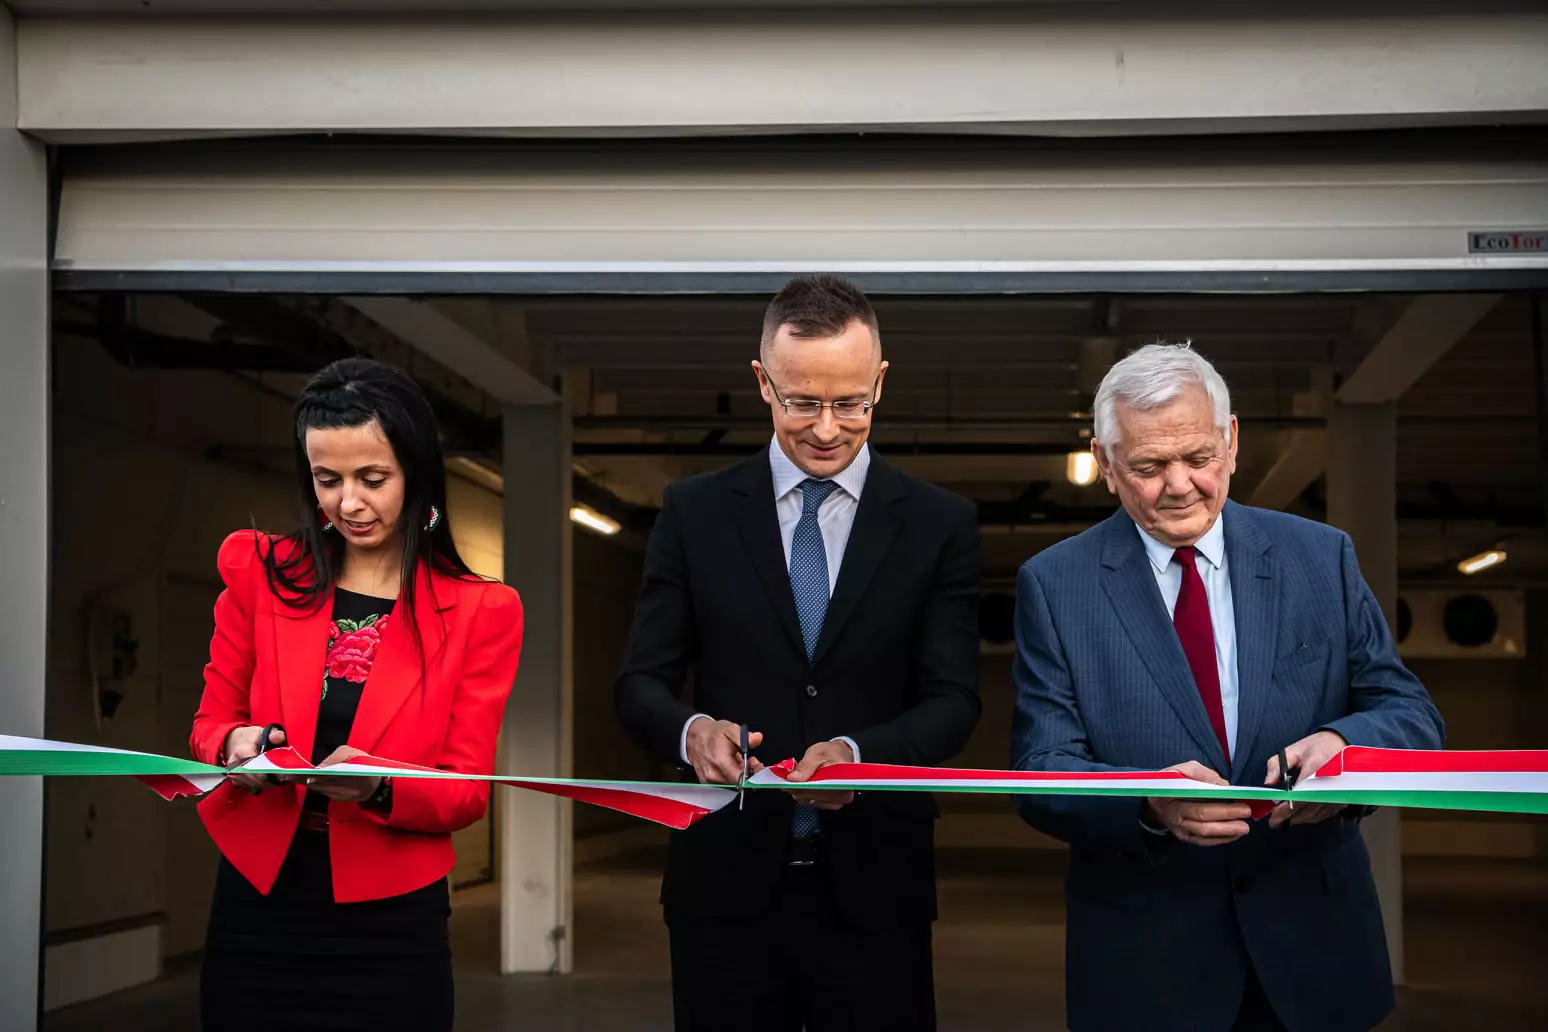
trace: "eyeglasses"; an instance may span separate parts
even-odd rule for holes
[[[785,399],[765,371],[765,376],[776,398],[776,403],[782,407],[788,417],[798,419],[817,419],[824,408],[830,408],[838,420],[863,420],[878,403],[875,397],[879,384],[880,372],[873,383],[871,398],[867,400],[844,400],[825,402],[813,399]]]

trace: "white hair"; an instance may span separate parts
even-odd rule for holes
[[[1112,445],[1120,442],[1117,408],[1119,404],[1142,411],[1152,411],[1171,403],[1186,387],[1197,384],[1204,388],[1210,401],[1215,422],[1230,443],[1230,395],[1226,383],[1210,362],[1191,348],[1191,340],[1180,344],[1161,342],[1141,347],[1113,365],[1104,377],[1095,396],[1094,411],[1094,435],[1109,457]]]

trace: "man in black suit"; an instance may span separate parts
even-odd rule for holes
[[[656,757],[689,766],[702,782],[735,784],[742,773],[739,724],[750,728],[749,751],[769,762],[799,757],[794,782],[835,761],[939,765],[962,749],[977,719],[979,540],[975,507],[959,496],[904,475],[872,454],[866,443],[885,373],[875,312],[860,290],[833,276],[809,276],[790,281],[768,307],[755,374],[773,416],[774,441],[750,460],[669,486],[646,555],[644,581],[615,694],[620,721]],[[670,937],[676,1027],[681,1030],[933,1029],[935,1025],[931,932],[935,911],[932,796],[884,791],[857,795],[756,791],[672,838],[661,896]],[[691,669],[694,703],[681,699]]]

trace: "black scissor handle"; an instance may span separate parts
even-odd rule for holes
[[[749,727],[745,724],[741,724],[739,728],[741,758],[742,764],[742,776],[738,786],[738,810],[742,810],[745,797],[745,784],[748,778],[749,766]]]
[[[1293,790],[1297,779],[1297,772],[1289,767],[1285,750],[1281,749],[1277,752],[1283,787],[1287,791]]]
[[[256,755],[261,755],[271,748],[280,748],[284,746],[271,746],[270,737],[273,731],[277,731],[285,737],[285,745],[289,745],[288,734],[280,723],[272,723],[265,726],[262,731]],[[273,785],[278,785],[282,783],[276,775],[270,773],[265,775],[266,783]]]
[[[288,737],[283,726],[278,723],[272,723],[265,726],[260,737],[257,754],[261,755],[271,747],[270,737],[273,732],[277,731],[286,738],[286,744],[288,744]]]

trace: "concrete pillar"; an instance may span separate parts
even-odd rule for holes
[[[503,451],[505,580],[523,597],[525,625],[521,664],[504,723],[500,765],[501,773],[551,777],[569,776],[572,770],[571,571],[571,456],[569,411],[563,404],[505,406]],[[538,793],[497,789],[501,904],[501,972],[570,972],[572,964],[571,802]]]
[[[49,367],[47,239],[47,178],[43,148],[16,131],[16,41],[13,15],[0,5],[0,314],[0,512],[0,570],[4,570],[5,590],[0,593],[0,733],[37,737],[43,735],[48,584],[48,497]],[[0,822],[5,844],[0,849],[0,1029],[29,1032],[37,1027],[41,913],[43,787],[40,778],[0,778]]]
[[[1381,606],[1390,626],[1395,628],[1398,584],[1396,498],[1396,404],[1334,404],[1328,430],[1327,521],[1348,533],[1354,544],[1361,571]],[[1370,853],[1384,920],[1395,982],[1404,982],[1401,833],[1400,809],[1385,807],[1363,822],[1363,831]]]

